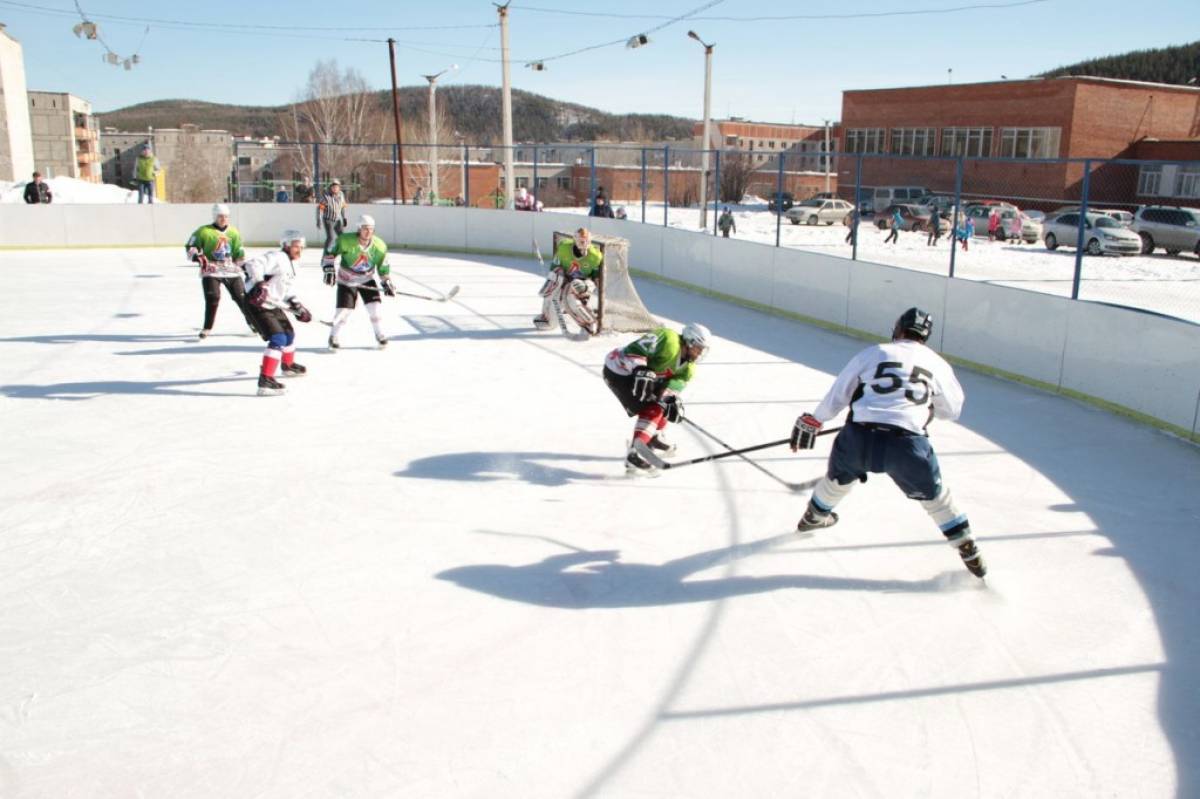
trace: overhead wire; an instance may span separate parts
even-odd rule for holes
[[[953,13],[962,11],[1012,8],[1050,2],[1050,0],[1015,0],[1014,2],[984,3],[932,8],[822,14],[800,14],[753,16],[691,16],[687,18],[697,21],[745,22],[774,22],[798,20],[828,20]],[[529,12],[614,19],[670,20],[669,15],[643,14],[624,14],[611,12],[583,11],[542,7],[519,4],[511,7]]]

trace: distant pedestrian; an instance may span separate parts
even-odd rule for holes
[[[898,234],[903,224],[903,218],[899,208],[894,208],[891,220],[891,231],[883,243],[894,243],[898,241]]]
[[[935,208],[931,215],[927,240],[927,246],[936,246],[941,234],[940,224],[943,218]]]
[[[421,205],[423,201],[424,197],[424,192],[423,187],[418,187],[415,192],[413,196],[413,205]]]
[[[958,234],[962,247],[962,251],[969,251],[969,240],[974,236],[975,230],[975,222],[973,217],[967,217],[963,225]]]
[[[43,180],[40,172],[35,171],[32,175],[32,181],[27,183],[24,192],[24,201],[28,204],[48,204],[52,202],[52,193],[48,185]]]
[[[138,203],[147,202],[151,205],[154,201],[156,177],[161,171],[161,165],[158,160],[153,154],[150,145],[146,143],[143,147],[135,165],[135,181],[138,194]]]
[[[290,197],[285,187],[280,187],[275,194],[275,202],[280,203],[286,203],[290,201]]]
[[[614,218],[614,212],[605,195],[601,186],[597,191],[593,205],[588,216],[607,218]]]
[[[853,246],[856,242],[856,234],[861,218],[861,213],[859,207],[855,206],[849,214],[849,230],[844,240],[847,243]]]
[[[319,230],[324,229],[325,235],[324,250],[328,250],[333,241],[341,235],[348,223],[346,215],[346,201],[341,189],[341,181],[335,178],[329,185],[328,189],[319,202],[316,209],[316,223]]]
[[[736,223],[729,207],[725,206],[721,215],[718,220],[718,227],[723,237],[729,238],[731,231],[736,234]]]
[[[1001,231],[1001,222],[1000,213],[997,208],[993,208],[988,217],[988,235],[989,241],[993,241],[1002,236]]]
[[[295,185],[293,194],[295,203],[308,203],[313,201],[315,193],[314,187],[307,178],[303,182]]]
[[[1019,245],[1023,244],[1023,228],[1024,214],[1016,210],[1008,221],[1009,225],[1008,235],[1015,243]]]
[[[528,191],[526,187],[519,187],[516,191],[516,195],[514,199],[514,210],[521,211],[528,211],[532,212],[537,210],[537,205],[536,198]]]

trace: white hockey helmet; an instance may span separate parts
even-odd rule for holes
[[[228,205],[223,203],[217,203],[212,206],[212,215],[214,220],[221,216],[230,216],[230,209]]]
[[[528,192],[526,187],[518,187],[517,192],[517,196],[523,198],[527,196]]]
[[[683,329],[681,333],[681,338],[685,344],[690,347],[699,349],[702,353],[696,358],[697,362],[708,351],[710,344],[711,334],[707,327],[698,323],[688,323]]]
[[[280,244],[281,248],[286,249],[294,242],[299,242],[301,247],[306,247],[306,239],[303,233],[294,229],[288,229],[283,232],[280,239]]]
[[[591,240],[591,233],[586,227],[581,227],[573,233],[574,243],[577,249],[581,250],[585,250],[589,247]]]
[[[356,226],[359,229],[366,227],[370,227],[373,229],[375,226],[375,221],[373,217],[367,214],[361,214],[358,218]]]

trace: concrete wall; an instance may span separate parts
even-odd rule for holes
[[[0,23],[0,180],[29,180],[35,168],[23,51],[19,41],[9,35]]]
[[[933,346],[952,357],[1093,401],[1200,440],[1200,326],[1138,311],[934,275],[887,266],[631,222],[593,219],[586,221],[597,233],[622,236],[630,240],[630,258],[633,269],[849,331],[886,337],[896,316],[909,305],[921,305],[937,315]],[[31,247],[136,245],[182,246],[190,232],[210,218],[210,205],[97,206],[29,205],[0,205],[0,265],[17,261],[10,250]],[[375,217],[378,234],[392,245],[529,254],[535,237],[548,258],[552,231],[574,229],[585,221],[578,215],[370,204],[347,209],[352,223],[363,212]],[[320,245],[313,206],[288,204],[234,204],[233,221],[248,242],[273,242],[285,228],[298,228]]]

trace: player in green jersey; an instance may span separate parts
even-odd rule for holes
[[[381,299],[380,291],[394,297],[395,291],[389,276],[390,268],[387,262],[388,251],[386,242],[374,235],[375,222],[373,217],[365,214],[359,217],[356,232],[339,235],[326,250],[322,262],[325,283],[330,286],[337,285],[336,311],[328,344],[331,350],[339,349],[338,335],[355,307],[360,294],[367,310],[379,347],[386,347],[387,338],[382,329]]]
[[[205,303],[204,323],[198,338],[203,339],[211,334],[220,300],[220,288],[222,284],[238,306],[252,332],[257,334],[252,310],[246,301],[244,279],[242,267],[245,257],[240,233],[236,227],[230,225],[230,211],[227,205],[219,203],[212,207],[214,221],[197,229],[192,235],[185,246],[189,259],[198,264]]]
[[[595,316],[588,307],[588,301],[603,266],[603,255],[598,247],[591,243],[591,233],[585,228],[579,228],[572,238],[564,238],[556,248],[548,277],[540,292],[543,302],[541,314],[533,319],[534,326],[540,330],[552,329],[558,326],[557,314],[553,311],[553,303],[557,298],[561,309],[567,312],[579,325],[590,333],[595,333]]]
[[[697,363],[708,353],[711,337],[709,330],[701,324],[689,323],[679,332],[666,328],[657,328],[622,348],[615,349],[606,356],[603,372],[605,382],[629,415],[637,417],[626,460],[627,475],[655,475],[654,467],[634,450],[633,443],[639,440],[664,455],[673,454],[675,447],[665,439],[663,432],[668,422],[680,422],[683,418],[683,407],[678,395],[694,376]]]

